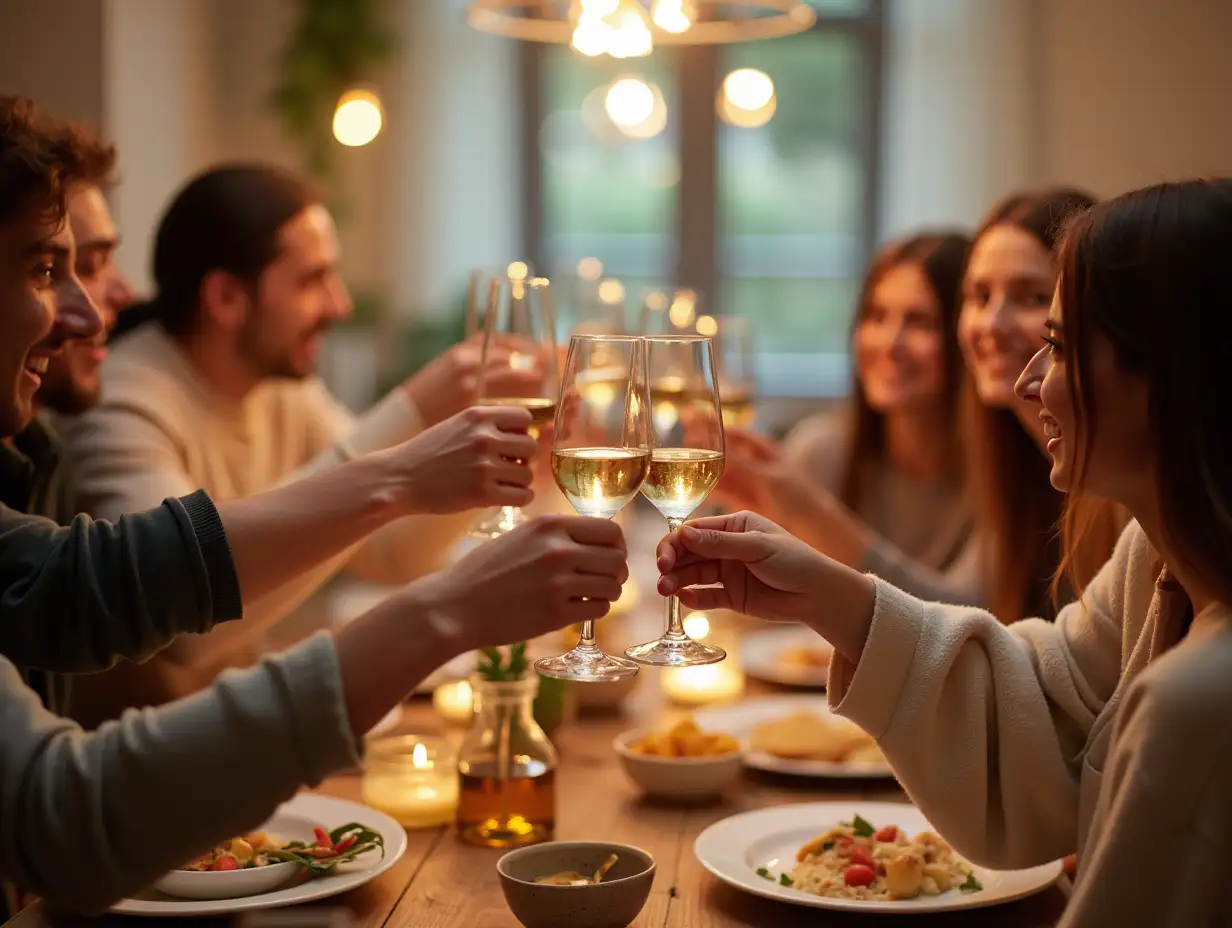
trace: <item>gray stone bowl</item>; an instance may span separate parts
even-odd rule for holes
[[[551,842],[512,850],[499,859],[497,868],[505,898],[513,914],[525,928],[625,928],[634,921],[646,903],[653,881],[656,865],[652,856],[640,848],[608,842]],[[612,853],[620,858],[599,885],[555,886],[534,883],[535,879],[564,871],[593,874]]]

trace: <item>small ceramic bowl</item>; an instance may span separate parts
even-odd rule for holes
[[[166,895],[187,899],[202,900],[228,899],[258,895],[272,891],[291,881],[303,869],[298,863],[284,862],[265,866],[227,871],[207,871],[175,870],[171,871],[154,884],[154,889]]]
[[[625,928],[635,920],[646,903],[653,881],[656,865],[652,856],[640,848],[607,842],[551,842],[512,850],[498,860],[497,869],[505,898],[513,914],[525,928]],[[612,853],[620,858],[599,884],[564,886],[537,884],[534,879],[566,871],[592,875]]]
[[[649,733],[643,730],[635,730],[617,736],[612,744],[626,773],[648,795],[664,797],[693,799],[718,795],[738,780],[742,769],[742,753],[738,750],[723,754],[700,757],[668,757],[640,754],[631,750],[630,746]]]

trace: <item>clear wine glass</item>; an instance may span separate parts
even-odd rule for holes
[[[717,374],[722,404],[722,414],[725,428],[747,429],[752,425],[755,417],[754,401],[755,397],[754,354],[752,328],[747,317],[730,315],[699,317],[697,325],[699,335],[711,335],[714,345]]]
[[[482,332],[485,312],[488,304],[491,282],[505,278],[526,280],[534,277],[534,267],[527,261],[515,260],[504,266],[476,268],[470,272],[468,282],[468,294],[465,321],[465,337],[468,338]]]
[[[491,280],[484,327],[476,405],[516,406],[527,409],[533,417],[528,433],[536,439],[555,416],[558,388],[556,346],[547,279],[506,277]],[[505,534],[526,519],[520,507],[505,506],[484,514],[470,529],[472,536],[491,538]],[[507,356],[509,369],[529,375],[515,379],[518,386],[513,394],[505,384],[510,378],[500,378],[493,373],[497,353]]]
[[[638,338],[627,336],[575,335],[570,339],[553,433],[552,470],[557,485],[579,515],[610,520],[639,492],[647,473],[651,450],[646,383],[644,343]],[[596,645],[594,621],[583,622],[579,643],[568,653],[536,661],[537,672],[551,677],[582,682],[608,682],[637,674],[638,666],[632,661],[606,654]]]
[[[707,336],[644,336],[653,427],[651,460],[641,492],[666,519],[670,530],[675,531],[698,508],[721,479],[725,461],[724,431],[712,340]],[[684,631],[677,596],[668,597],[666,631],[660,639],[628,648],[624,654],[638,663],[674,667],[714,663],[726,658],[725,650],[694,641]]]

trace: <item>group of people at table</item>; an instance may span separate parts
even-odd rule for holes
[[[96,913],[211,845],[259,822],[298,789],[359,761],[365,732],[433,670],[474,647],[511,643],[605,614],[628,574],[621,527],[605,520],[545,514],[447,564],[474,508],[530,503],[537,450],[525,409],[472,407],[479,372],[513,392],[530,373],[467,340],[444,353],[355,418],[313,376],[325,330],[350,314],[332,218],[311,183],[267,164],[222,164],[191,179],[166,208],[154,239],[152,300],[138,304],[112,259],[119,240],[105,201],[117,153],[91,133],[41,116],[27,99],[0,98],[0,685],[0,877],[68,908]],[[882,247],[869,266],[853,320],[854,397],[842,410],[803,420],[783,443],[731,429],[719,499],[734,513],[696,519],[658,544],[659,591],[693,608],[719,608],[811,626],[836,648],[827,699],[876,738],[911,798],[961,853],[989,867],[1022,868],[1076,853],[1077,877],[1066,925],[1226,925],[1232,914],[1227,866],[1232,833],[1232,429],[1224,371],[1232,342],[1232,180],[1161,183],[1102,203],[1073,189],[1017,193],[994,206],[974,235],[932,230]],[[359,619],[276,654],[262,647],[267,630],[340,569],[401,587]]]

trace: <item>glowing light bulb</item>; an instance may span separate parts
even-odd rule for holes
[[[611,32],[608,42],[608,53],[616,58],[642,57],[650,54],[653,49],[653,37],[644,18],[644,12],[635,0],[631,2],[623,3],[617,11],[606,19],[611,25]]]
[[[595,257],[586,257],[579,260],[577,267],[577,274],[580,279],[589,282],[593,282],[599,279],[603,271],[603,266],[601,261]]]
[[[609,15],[617,10],[620,4],[620,0],[580,0],[580,8],[584,16],[604,17]]]
[[[714,317],[709,315],[704,314],[697,317],[696,326],[697,334],[704,336],[713,336],[717,334],[718,325]]]
[[[359,147],[370,143],[379,133],[382,127],[383,115],[379,98],[371,91],[356,89],[344,93],[339,100],[333,120],[333,133],[338,142],[349,147]]]
[[[688,0],[657,0],[652,12],[652,20],[657,27],[669,33],[679,34],[688,31],[696,17],[696,10],[694,4]]]
[[[710,628],[710,624],[707,617],[704,613],[695,613],[690,615],[683,620],[683,629],[686,635],[695,640],[702,640],[709,634]]]
[[[605,97],[605,111],[617,126],[630,128],[639,126],[650,118],[653,113],[655,105],[654,93],[647,83],[637,78],[622,78],[612,84]]]
[[[507,275],[510,279],[519,281],[525,280],[528,275],[529,271],[528,265],[524,262],[520,261],[514,261],[509,264],[507,270]]]
[[[610,39],[613,30],[601,20],[583,14],[579,19],[572,34],[571,43],[573,48],[580,53],[588,57],[594,57],[607,52]]]
[[[622,283],[618,280],[610,278],[601,282],[598,288],[598,296],[601,302],[608,305],[614,305],[619,303],[624,299],[625,293],[625,289]]]
[[[770,77],[759,69],[743,68],[730,72],[723,82],[723,92],[729,102],[736,108],[748,111],[757,111],[768,105],[774,96],[774,86]]]

